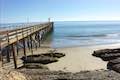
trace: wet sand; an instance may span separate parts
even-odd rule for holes
[[[110,45],[99,45],[95,46],[83,47],[78,47],[62,48],[57,48],[57,51],[60,52],[65,53],[66,55],[65,57],[61,58],[58,62],[49,64],[47,65],[50,70],[58,71],[61,70],[67,72],[77,72],[89,70],[89,71],[93,70],[97,70],[102,69],[106,70],[107,62],[102,61],[102,60],[91,55],[93,52],[93,51],[101,49],[112,48],[119,48],[120,44],[112,44]]]

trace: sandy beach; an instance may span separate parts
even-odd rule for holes
[[[46,65],[44,65],[48,67],[48,69],[26,69],[24,68],[16,70],[17,69],[12,70],[14,69],[0,69],[0,73],[2,73],[1,77],[0,79],[7,80],[5,79],[10,79],[27,80],[60,80],[93,80],[119,80],[120,76],[119,73],[116,72],[111,70],[107,70],[106,68],[107,62],[102,61],[100,58],[93,57],[91,54],[92,54],[94,50],[104,49],[109,48],[119,48],[120,44],[112,44],[110,45],[101,45],[85,47],[76,47],[62,48],[58,48],[57,47],[56,52],[61,52],[66,54],[67,55],[61,58],[60,58],[58,62],[52,63]],[[37,50],[34,50],[34,54],[38,54],[49,52],[52,50],[54,50],[53,48],[47,47],[47,44],[46,47],[43,47]],[[10,77],[13,76],[16,75],[16,77]]]
[[[67,72],[76,72],[89,70],[89,71],[93,70],[97,70],[102,69],[106,70],[107,62],[102,61],[100,58],[97,58],[91,55],[93,52],[93,51],[101,49],[106,49],[119,48],[120,44],[110,44],[108,45],[100,45],[94,46],[82,47],[78,47],[62,48],[57,48],[56,50],[59,52],[65,53],[66,55],[65,57],[61,58],[58,62],[49,64],[47,65],[51,71],[52,70],[58,71],[61,70]]]

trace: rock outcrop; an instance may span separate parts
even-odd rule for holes
[[[26,57],[22,57],[21,59],[23,60],[23,63],[37,63],[46,64],[54,62],[57,62],[58,61],[57,58],[50,57],[42,55],[30,55]]]
[[[24,55],[21,59],[23,60],[24,66],[24,67],[29,68],[47,68],[43,66],[45,65],[43,64],[47,64],[51,63],[56,62],[59,60],[57,59],[65,56],[65,54],[61,53],[44,53],[44,54],[30,55],[25,57]]]
[[[59,58],[64,57],[66,55],[63,53],[44,53],[46,54],[42,54],[42,55],[50,57],[54,57]]]
[[[119,53],[120,52],[120,48],[116,48],[118,49],[106,49],[98,50],[94,51],[93,56],[95,56],[99,57],[101,55],[107,53],[105,54],[115,53]]]
[[[91,55],[98,57],[99,57],[105,61],[107,61],[118,58],[120,57],[120,49],[119,48],[117,49],[106,49],[94,51],[95,52]]]
[[[111,70],[113,70],[120,73],[120,48],[116,49],[106,49],[94,51],[95,52],[91,55],[98,57],[100,57],[102,60],[107,61],[108,61],[107,68]]]
[[[20,72],[26,75],[26,77],[27,75],[29,79],[27,80],[119,80],[120,78],[120,74],[115,72],[116,71],[108,70],[102,70],[88,71],[83,71],[74,73],[70,72],[57,71],[53,71],[45,70],[47,71],[36,69],[29,69],[25,70],[20,70]]]

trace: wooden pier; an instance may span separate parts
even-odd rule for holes
[[[41,46],[41,42],[44,41],[45,38],[47,34],[53,30],[53,22],[46,22],[48,23],[43,23],[37,24],[30,26],[19,28],[14,29],[10,30],[0,31],[0,64],[1,62],[0,66],[3,67],[4,67],[4,64],[7,63],[11,62],[11,56],[14,63],[12,64],[14,64],[14,68],[18,68],[17,64],[17,60],[16,56],[18,56],[19,50],[20,52],[22,48],[23,54],[25,56],[27,55],[26,50],[27,49],[29,49],[33,55],[33,48],[37,48]]]

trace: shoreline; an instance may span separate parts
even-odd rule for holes
[[[54,48],[59,52],[61,52],[66,54],[66,56],[60,59],[58,62],[49,64],[47,65],[50,70],[52,70],[59,71],[59,70],[67,72],[76,72],[89,70],[88,71],[98,70],[102,69],[107,70],[107,62],[105,62],[101,59],[97,58],[93,56],[92,55],[92,54],[95,50],[106,49],[119,48],[120,44],[109,44],[107,45],[98,45],[94,46],[80,47],[75,47],[59,48]]]
[[[105,46],[110,46],[110,48],[115,48],[113,47],[118,48],[116,47],[120,45],[120,43],[112,43],[110,44],[101,44],[95,45],[91,45],[85,46],[87,45],[83,46],[78,46],[80,45],[76,46],[71,46],[67,47],[69,46],[65,47],[51,47],[49,43],[49,46],[50,48],[55,49],[59,49],[72,48],[76,48],[80,47],[78,48],[91,47],[97,47],[102,46],[100,47]]]

